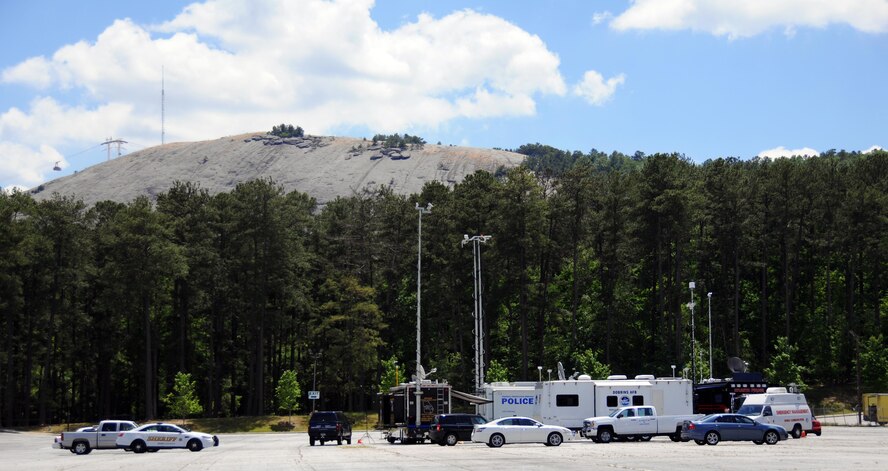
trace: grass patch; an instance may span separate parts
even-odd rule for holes
[[[309,418],[308,414],[292,415],[288,424],[288,417],[275,415],[222,418],[191,418],[184,421],[185,426],[193,430],[203,432],[215,434],[230,433],[262,433],[285,432],[306,432]],[[360,430],[370,430],[375,428],[377,420],[376,412],[350,412],[345,414],[352,420],[354,433]],[[72,431],[85,426],[96,425],[93,423],[72,423],[68,424],[59,424],[21,428],[18,430],[58,434],[63,431]],[[183,422],[181,419],[160,419],[156,420],[137,422],[141,424],[160,421],[173,423],[181,426]]]

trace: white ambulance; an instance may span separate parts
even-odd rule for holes
[[[795,438],[801,438],[803,431],[812,429],[812,413],[806,401],[804,394],[788,392],[786,388],[780,387],[769,387],[764,394],[748,394],[737,413],[748,416],[761,423],[778,425],[784,427],[789,434]]]

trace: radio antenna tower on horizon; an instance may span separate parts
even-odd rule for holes
[[[165,142],[165,74],[164,67],[162,64],[162,88],[161,92],[162,118],[162,146]]]

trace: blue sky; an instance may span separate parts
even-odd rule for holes
[[[717,157],[816,153],[831,149],[862,150],[888,145],[888,128],[883,117],[888,101],[888,0],[789,0],[481,1],[361,0],[332,2],[319,0],[116,1],[0,1],[0,148],[0,188],[30,187],[104,161],[107,154],[98,144],[110,136],[127,140],[126,153],[160,144],[160,80],[163,67],[166,85],[166,141],[192,141],[265,130],[280,122],[302,125],[310,133],[361,137],[380,132],[406,132],[423,136],[428,142],[512,149],[532,141],[570,150],[681,152],[698,162]],[[51,171],[57,160],[62,172]]]

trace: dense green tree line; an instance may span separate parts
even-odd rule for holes
[[[494,236],[482,249],[487,360],[497,378],[534,379],[537,364],[549,369],[561,360],[570,372],[669,375],[671,364],[692,368],[688,281],[696,281],[697,377],[710,377],[703,350],[709,337],[707,292],[711,292],[715,376],[725,376],[724,358],[739,355],[755,370],[800,376],[807,386],[848,386],[859,376],[867,389],[888,389],[888,321],[888,152],[859,153],[829,152],[811,159],[716,159],[697,165],[678,154],[633,155],[567,152],[535,143],[518,149],[529,157],[525,166],[494,174],[479,171],[452,187],[431,181],[418,195],[400,196],[386,188],[372,189],[319,207],[307,194],[286,193],[272,181],[249,181],[229,193],[213,195],[191,183],[178,183],[152,202],[145,197],[126,204],[104,201],[92,207],[62,195],[38,203],[24,193],[0,194],[0,423],[5,426],[115,417],[155,418],[171,414],[168,398],[179,374],[190,374],[203,415],[255,415],[287,409],[274,394],[284,371],[296,372],[305,392],[316,379],[323,407],[370,410],[381,381],[390,381],[396,359],[401,382],[410,378],[415,358],[417,204],[434,203],[433,211],[423,217],[422,362],[461,390],[472,389],[472,248],[460,245],[464,234]]]

